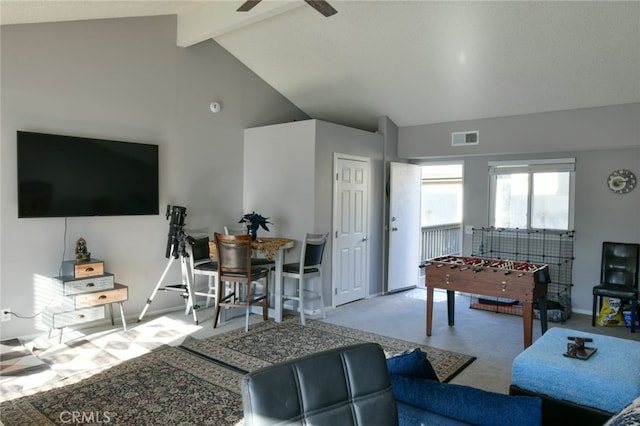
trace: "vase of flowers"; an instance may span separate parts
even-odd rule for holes
[[[248,234],[251,235],[252,240],[255,240],[257,236],[257,231],[261,226],[264,230],[269,231],[267,224],[270,223],[268,219],[259,214],[254,211],[254,212],[244,215],[238,223],[242,223],[246,225]]]

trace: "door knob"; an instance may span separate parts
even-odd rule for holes
[[[363,237],[362,240],[364,242],[366,242],[368,240],[367,237]]]
[[[392,231],[396,231],[399,229],[396,227],[392,227]]]

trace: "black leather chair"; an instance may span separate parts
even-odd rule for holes
[[[602,303],[602,297],[608,297],[622,299],[631,303],[631,324],[630,328],[631,332],[635,332],[635,324],[638,317],[638,285],[640,248],[640,244],[630,243],[604,242],[603,241],[600,284],[593,287],[593,299],[592,326],[595,326],[598,313]]]
[[[397,407],[383,350],[377,343],[362,343],[317,353],[257,370],[246,375],[242,383],[242,394],[245,426],[295,425],[340,425],[393,426],[398,424],[398,416]]]

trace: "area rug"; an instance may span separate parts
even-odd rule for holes
[[[29,352],[20,342],[17,338],[0,341],[0,376],[5,377],[26,375],[42,371],[48,369],[47,365]]]
[[[0,393],[4,395],[9,393],[18,392],[31,389],[45,383],[59,380],[62,378],[43,361],[38,358],[25,348],[17,338],[0,342]]]
[[[202,340],[186,339],[182,347],[207,357],[229,367],[242,371],[252,371],[265,366],[317,352],[342,346],[364,342],[374,342],[380,344],[388,357],[419,347],[426,352],[441,382],[448,382],[471,363],[475,357],[363,331],[319,321],[307,320],[305,326],[301,325],[298,317],[287,317],[280,323],[269,321],[259,323],[251,326],[247,333],[244,328],[234,330]]]
[[[87,376],[78,376],[57,382],[48,389],[26,396],[0,403],[0,419],[5,426],[68,424],[103,424],[126,425],[135,424],[158,425],[231,425],[242,423],[243,414],[240,390],[241,374],[178,348],[166,347]]]
[[[144,323],[130,325],[126,331],[116,328],[86,336],[82,335],[74,336],[72,331],[66,333],[74,338],[65,338],[61,344],[55,339],[38,338],[24,343],[27,348],[61,377],[69,377],[90,370],[116,364],[129,359],[134,358],[165,346],[178,346],[186,336],[199,328],[194,325],[186,325],[165,317],[160,317]]]

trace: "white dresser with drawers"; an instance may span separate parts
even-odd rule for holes
[[[111,322],[114,326],[113,304],[117,303],[119,305],[123,328],[126,332],[126,323],[123,305],[124,301],[128,300],[128,286],[116,283],[114,275],[109,273],[105,272],[103,261],[95,259],[79,261],[64,261],[62,267],[62,276],[56,277],[51,280],[55,302],[44,310],[43,315],[44,324],[50,328],[50,337],[54,329],[59,329],[59,341],[61,342],[64,327],[76,326],[105,318],[105,309],[108,304],[110,312]]]

